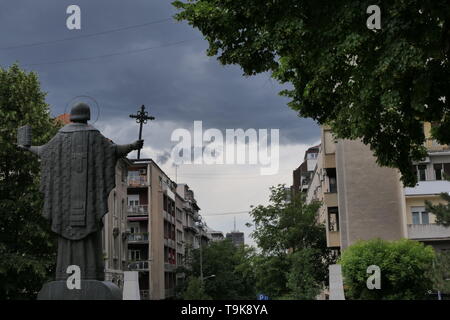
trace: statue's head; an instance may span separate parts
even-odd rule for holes
[[[83,123],[87,123],[88,120],[90,120],[90,107],[85,103],[80,102],[74,105],[71,110],[70,115],[70,121],[73,122]]]

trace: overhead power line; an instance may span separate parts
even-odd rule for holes
[[[165,19],[157,20],[141,24],[133,25],[119,28],[111,29],[99,32],[88,34],[53,40],[37,42],[10,46],[4,47],[0,47],[0,50],[5,50],[21,48],[32,47],[51,44],[80,39],[85,38],[93,37],[127,30],[139,28],[160,23],[168,22],[174,19],[170,18],[167,18]]]
[[[249,213],[251,211],[247,210],[245,211],[228,212],[217,213],[213,213],[201,214],[203,216],[214,216],[229,215],[233,215]]]
[[[144,52],[149,51],[155,49],[167,47],[174,46],[186,43],[192,41],[196,40],[200,40],[202,38],[191,39],[163,44],[158,46],[148,47],[140,49],[130,50],[119,52],[95,56],[78,58],[61,60],[57,61],[51,61],[39,63],[23,64],[23,66],[35,66],[48,65],[66,63],[78,62],[105,58],[124,55]]]

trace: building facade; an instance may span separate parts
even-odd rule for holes
[[[307,203],[317,199],[323,203],[319,211],[319,220],[326,225],[327,246],[334,249],[337,253],[359,240],[378,238],[389,240],[408,238],[420,241],[440,249],[450,248],[450,229],[434,224],[434,215],[425,211],[425,199],[435,204],[441,201],[439,194],[443,192],[450,192],[450,183],[442,179],[446,170],[450,173],[450,149],[446,146],[441,146],[429,139],[429,124],[424,124],[424,130],[427,140],[428,157],[415,165],[419,182],[414,188],[404,188],[400,180],[400,174],[397,169],[381,167],[376,164],[376,160],[368,146],[359,141],[340,139],[335,139],[329,127],[324,126],[321,130],[321,143],[317,157],[317,165],[304,190]]]
[[[105,280],[113,282],[121,288],[123,287],[123,272],[128,270],[127,221],[127,209],[126,205],[127,197],[127,177],[128,167],[131,163],[127,159],[123,158],[118,161],[116,167],[115,187],[111,192],[108,199],[108,213],[104,216],[103,221],[104,227],[102,231],[103,247],[103,254],[105,266]]]
[[[244,245],[245,241],[244,238],[244,234],[245,233],[234,230],[226,234],[226,239],[228,239],[236,246]]]
[[[214,229],[207,228],[207,231],[206,231],[209,236],[212,242],[213,241],[221,241],[225,239],[224,235],[222,231],[212,230]]]
[[[176,281],[175,273],[177,252],[176,239],[176,225],[175,184],[159,167],[152,159],[145,160],[134,160],[129,168],[128,179],[128,234],[129,269],[138,271],[141,294],[142,299],[150,299],[159,300],[173,297]]]
[[[188,264],[189,250],[199,248],[200,244],[206,245],[209,241],[208,237],[203,236],[203,229],[207,224],[201,224],[200,209],[194,196],[194,192],[185,184],[177,184],[169,178],[159,166],[151,158],[141,160],[133,160],[128,169],[127,187],[128,235],[128,268],[139,272],[139,282],[142,299],[150,299],[154,300],[175,298],[175,286],[184,280],[184,274],[177,272],[177,268]]]
[[[306,192],[308,188],[309,183],[312,178],[314,174],[314,171],[317,165],[317,161],[319,153],[320,145],[309,148],[305,153],[304,160],[298,168],[293,171],[293,184],[290,190],[294,193],[299,192]]]

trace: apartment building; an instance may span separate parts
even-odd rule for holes
[[[208,227],[206,231],[207,233],[211,239],[211,241],[221,241],[225,239],[223,232],[221,231],[214,230]]]
[[[306,192],[308,188],[309,183],[314,173],[317,163],[318,154],[319,154],[320,145],[309,148],[305,153],[304,160],[298,168],[293,171],[293,184],[290,190],[294,193],[299,192]]]
[[[143,159],[141,160],[133,160],[128,173],[128,201],[127,205],[128,213],[128,247],[129,269],[138,271],[141,294],[141,299],[164,299],[173,297],[176,281],[175,273],[177,252],[176,241],[176,224],[175,220],[176,210],[175,184],[152,159]]]
[[[450,248],[450,229],[435,225],[433,214],[425,212],[425,199],[438,204],[441,200],[438,193],[450,191],[450,182],[442,180],[443,173],[450,170],[450,149],[446,146],[441,146],[429,138],[430,124],[424,124],[424,130],[427,140],[428,157],[415,165],[419,183],[413,188],[404,188],[400,180],[400,173],[395,169],[378,166],[371,150],[360,141],[335,139],[329,127],[323,126],[321,132],[321,143],[317,157],[316,167],[305,189],[306,201],[320,200],[323,204],[319,210],[319,220],[327,226],[327,245],[339,252],[358,240],[377,238],[392,240],[403,238],[409,238],[429,244],[439,249]]]
[[[425,199],[434,204],[442,203],[439,193],[445,192],[450,193],[450,182],[445,179],[445,176],[450,176],[450,148],[446,145],[441,145],[430,136],[431,127],[431,123],[424,123],[424,130],[426,141],[425,145],[428,151],[428,156],[420,162],[414,164],[414,169],[417,175],[418,181],[417,185],[413,188],[404,188],[405,204],[405,212],[407,227],[407,234],[408,238],[420,241],[433,246],[438,249],[450,249],[450,233],[449,229],[435,223],[435,216],[425,210]]]
[[[226,239],[228,239],[236,246],[244,245],[245,241],[244,240],[244,233],[236,230],[235,230],[226,234]]]
[[[198,249],[200,245],[200,226],[201,218],[199,214],[200,207],[198,205],[195,199],[193,190],[191,190],[187,184],[178,184],[177,189],[177,193],[179,194],[182,204],[182,208],[181,212],[183,221],[183,229],[185,254],[188,255],[190,249]]]
[[[105,265],[105,280],[113,282],[121,288],[123,287],[123,272],[128,270],[127,221],[127,176],[128,168],[131,163],[128,159],[122,158],[118,162],[116,166],[116,174],[115,178],[116,186],[111,192],[108,199],[108,212],[103,219],[104,227],[102,231],[103,247],[103,254]]]
[[[133,160],[128,169],[127,188],[128,254],[128,268],[139,272],[139,284],[141,292],[141,299],[169,299],[175,297],[175,286],[184,280],[184,274],[177,272],[177,267],[186,266],[186,258],[191,248],[198,249],[201,243],[205,246],[209,241],[208,237],[203,236],[203,231],[207,224],[201,222],[200,209],[192,191],[187,184],[177,184],[169,178],[159,166],[152,159],[143,159],[139,160]]]

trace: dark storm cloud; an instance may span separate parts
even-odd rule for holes
[[[47,101],[51,106],[53,115],[62,114],[69,100],[78,95],[88,95],[96,99],[101,107],[100,125],[114,120],[117,126],[125,124],[134,125],[127,115],[135,113],[141,104],[145,104],[158,119],[145,131],[155,139],[152,145],[160,150],[171,148],[170,130],[179,127],[191,128],[194,120],[202,120],[204,129],[213,128],[224,130],[228,128],[280,128],[281,143],[312,143],[318,139],[319,129],[311,120],[301,119],[285,105],[288,100],[277,95],[282,88],[265,74],[249,78],[244,77],[237,66],[221,66],[215,58],[206,56],[207,43],[202,38],[200,33],[184,23],[170,21],[103,35],[37,46],[0,50],[0,65],[6,67],[17,61],[28,70],[35,70],[39,75],[43,90],[48,92]],[[77,36],[169,18],[176,12],[168,0],[100,1],[78,1],[22,0],[22,1],[0,1],[0,48]],[[81,7],[82,21],[82,30],[70,31],[65,26],[67,5],[76,4]],[[119,55],[75,62],[55,63],[69,60],[115,54]],[[155,132],[157,121],[171,123],[163,130]],[[137,53],[123,54],[118,53],[149,48],[156,48]],[[126,131],[127,138],[135,135],[137,127]]]

